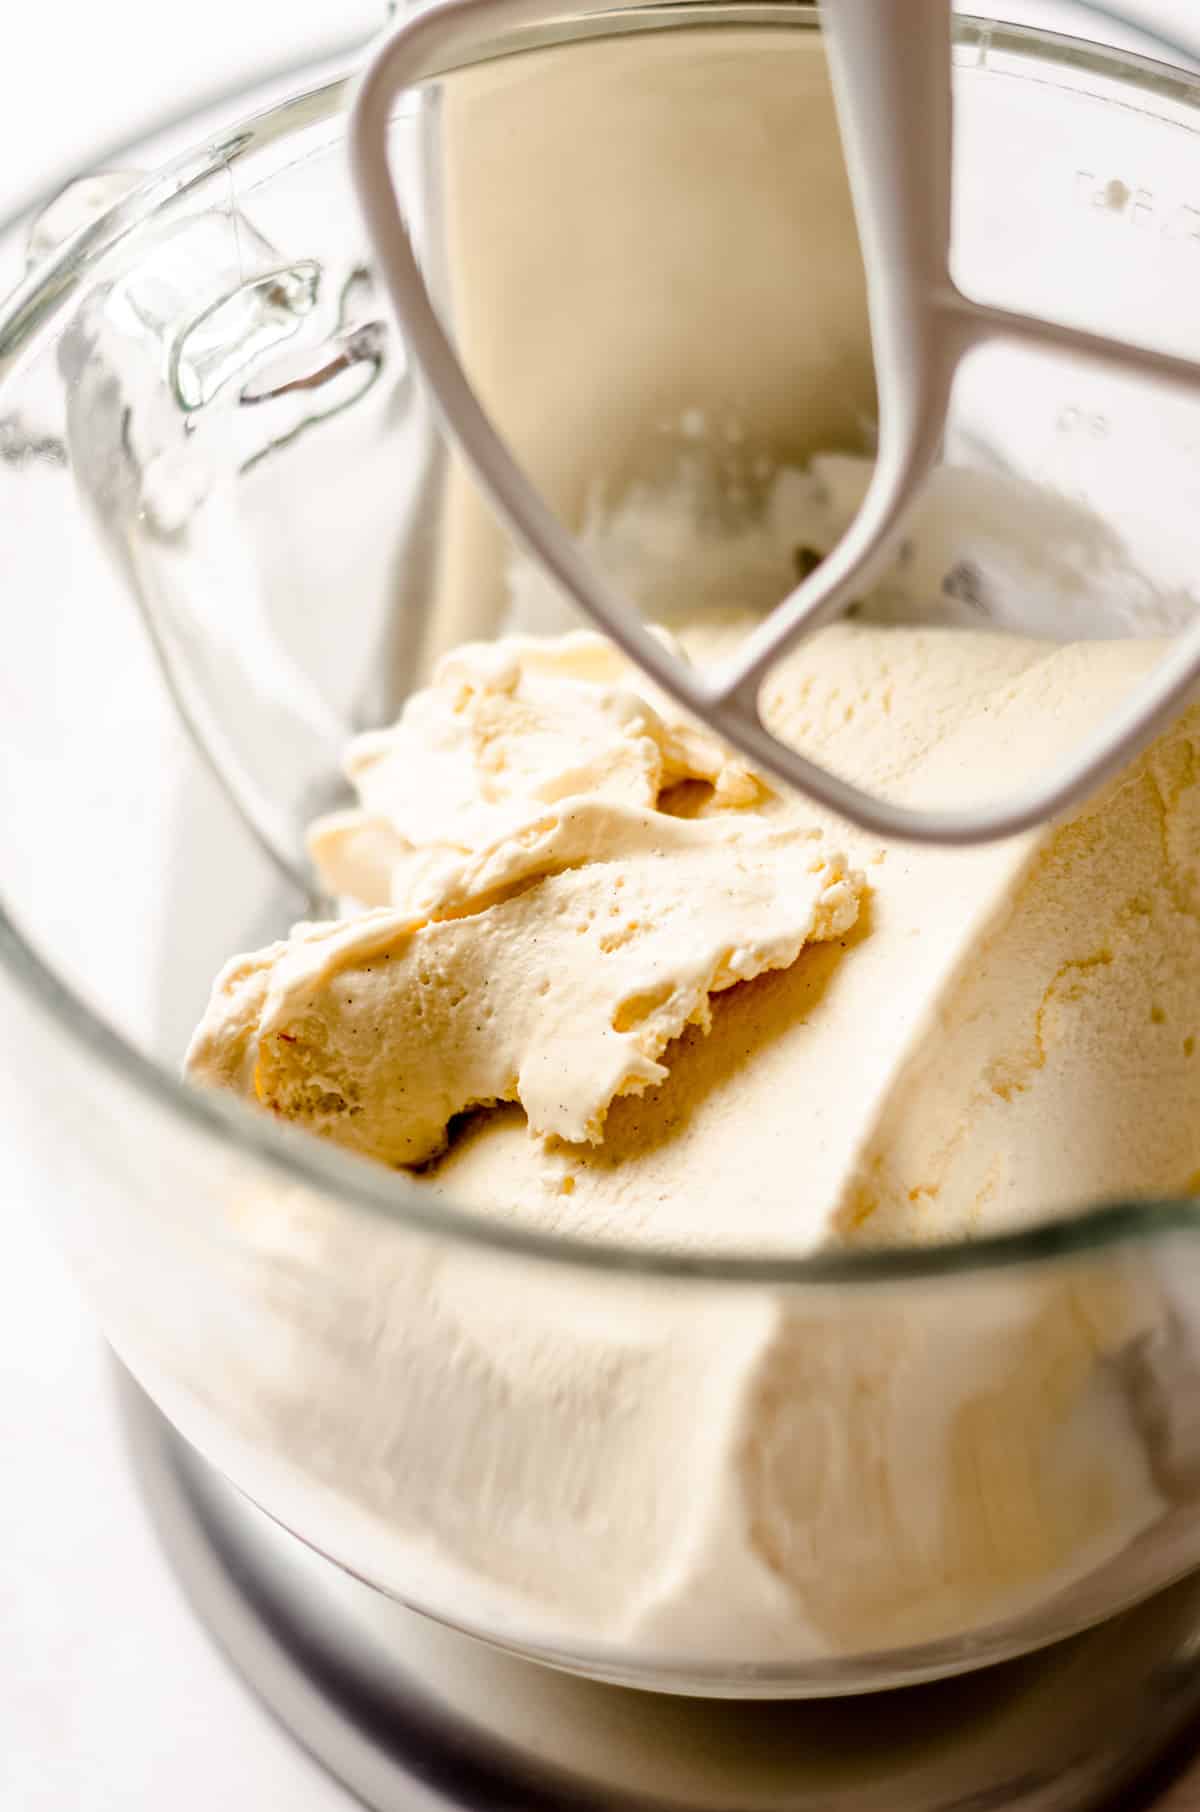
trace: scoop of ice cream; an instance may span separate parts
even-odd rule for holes
[[[389,1164],[421,1164],[443,1148],[451,1120],[468,1107],[519,1100],[531,1134],[597,1142],[611,1102],[666,1079],[661,1055],[686,1027],[711,1025],[710,996],[794,961],[807,943],[839,938],[854,925],[863,884],[813,830],[740,815],[691,821],[593,798],[545,810],[519,833],[471,856],[446,857],[429,885],[426,913],[386,908],[333,924],[303,926],[256,957],[235,959],[220,978],[187,1060],[193,1076],[239,1088],[278,1114]]]

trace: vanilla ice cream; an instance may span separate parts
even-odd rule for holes
[[[1200,1167],[1200,1071],[1192,1058],[1200,1017],[1192,851],[1200,847],[1192,715],[1072,821],[970,852],[887,847],[779,794],[658,698],[597,636],[513,639],[449,656],[394,730],[359,739],[347,760],[362,805],[315,827],[312,847],[332,889],[369,908],[228,966],[192,1051],[192,1068],[371,1156],[416,1165],[441,1153],[456,1115],[513,1101],[524,1112],[476,1112],[424,1185],[494,1212],[580,1232],[676,1245],[798,1250],[833,1240],[931,1240],[999,1228],[1114,1194],[1181,1191]],[[1159,653],[1154,642],[1053,645],[976,632],[841,624],[799,652],[768,682],[767,715],[783,736],[895,796],[945,804],[1018,779],[1070,751]],[[692,633],[693,652],[719,654],[745,625],[733,619]]]
[[[710,996],[795,961],[806,944],[840,938],[855,924],[864,883],[811,825],[747,810],[770,790],[696,725],[663,716],[635,687],[601,637],[579,635],[550,646],[530,641],[465,649],[441,662],[433,686],[412,699],[394,733],[361,740],[348,759],[364,808],[317,827],[313,846],[334,888],[352,887],[372,909],[334,924],[299,927],[288,941],[226,967],[188,1058],[193,1075],[235,1087],[285,1117],[388,1163],[421,1164],[443,1151],[452,1120],[466,1109],[520,1101],[532,1139],[601,1142],[610,1103],[666,1080],[661,1054],[689,1026],[711,1027]],[[670,810],[676,794],[698,786],[711,794],[712,815],[692,819]]]
[[[778,793],[677,720],[611,652],[589,638],[527,639],[457,655],[399,725],[351,748],[361,805],[315,827],[312,847],[348,912],[226,969],[193,1047],[193,1070],[330,1137],[391,1162],[434,1157],[409,1186],[542,1231],[715,1254],[970,1238],[1118,1194],[1180,1190],[1200,1167],[1200,968],[1196,959],[1197,710],[1068,822],[969,852],[886,846]],[[367,1221],[325,1218],[284,1198],[244,1205],[240,1219],[286,1291],[290,1253],[324,1251],[341,1283],[328,1326],[310,1306],[245,1411],[256,1437],[291,1451],[395,1553],[392,1588],[516,1639],[769,1666],[945,1641],[1084,1585],[1164,1511],[1138,1423],[1140,1359],[1162,1310],[1140,1276],[998,1278],[939,1297],[935,1338],[919,1289],[808,1298],[765,1292],[636,1308],[570,1272],[530,1273],[498,1296],[487,1256],[462,1247],[408,1257]],[[1159,653],[1151,642],[1054,645],[970,631],[849,624],[829,628],[778,669],[766,702],[780,732],[896,795],[949,804],[1002,771],[1008,784],[1074,745]],[[719,654],[746,626],[732,617],[684,636],[697,657]],[[351,1419],[333,1413],[364,1369],[379,1382]]]

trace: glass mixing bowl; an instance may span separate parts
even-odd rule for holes
[[[49,1175],[57,1230],[112,1345],[190,1442],[283,1526],[382,1592],[494,1643],[585,1674],[678,1692],[767,1696],[855,1692],[973,1667],[1067,1636],[1200,1565],[1200,1222],[1192,1202],[1104,1204],[1012,1236],[916,1251],[703,1255],[536,1234],[515,1221],[432,1204],[403,1180],[180,1081],[180,1056],[218,965],[312,910],[301,829],[333,797],[340,740],[393,711],[437,646],[504,626],[508,552],[438,442],[372,283],[342,155],[345,81],[337,74],[218,130],[149,174],[109,174],[70,196],[34,229],[34,265],[0,314],[0,533],[11,621],[0,689],[5,730],[1,846],[5,1109]],[[495,409],[565,516],[582,521],[597,477],[618,497],[657,481],[736,397],[740,420],[723,467],[693,462],[699,546],[715,480],[868,443],[872,390],[861,281],[818,35],[806,6],[649,5],[615,19],[565,15],[554,39],[498,44],[397,113],[395,156],[433,268]],[[1192,286],[1200,237],[1200,84],[1176,70],[1058,38],[967,19],[958,23],[959,254],[994,297],[1200,353]],[[955,433],[1116,524],[1127,570],[1191,607],[1185,546],[1162,527],[1196,520],[1195,407],[1050,366],[1018,421],[1005,377],[956,401]],[[574,1432],[591,1388],[612,1391],[585,1453]],[[646,609],[660,610],[666,578],[641,549]],[[605,333],[560,330],[605,294]],[[551,186],[523,210],[532,172]]]

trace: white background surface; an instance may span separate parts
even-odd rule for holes
[[[260,1807],[287,1812],[346,1812],[347,1798],[305,1761],[244,1692],[188,1615],[154,1545],[118,1449],[103,1355],[84,1311],[40,1228],[38,1156],[22,1148],[19,1128],[0,1129],[0,1180],[6,1220],[0,1287],[0,1804],[6,1812],[199,1812]],[[258,74],[366,36],[383,13],[383,0],[206,0],[202,8],[150,0],[67,0],[65,4],[23,2],[5,10],[0,78],[0,214],[7,215],[107,148]],[[1200,36],[1198,0],[1159,0],[1138,9],[1145,21],[1187,21]],[[1013,4],[1007,15],[1071,23],[1072,8]]]
[[[12,1812],[346,1812],[351,1801],[302,1756],[244,1690],[190,1616],[157,1550],[123,1462],[113,1415],[105,1356],[82,1305],[39,1224],[37,1158],[0,1114],[0,1195],[7,1224],[0,1289],[0,1809]],[[384,14],[383,0],[182,0],[24,0],[0,11],[0,216],[7,217],[112,146],[273,69],[365,39]]]

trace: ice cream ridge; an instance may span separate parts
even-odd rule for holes
[[[225,967],[187,1057],[190,1072],[374,1160],[410,1167],[418,1187],[495,1214],[565,1232],[671,1246],[795,1252],[838,1242],[922,1242],[998,1230],[1120,1194],[1181,1191],[1200,1168],[1197,708],[1073,817],[998,845],[954,852],[880,843],[778,788],[683,714],[601,636],[578,632],[467,645],[446,656],[394,726],[356,739],[345,764],[359,803],[314,825],[310,851],[340,914]],[[766,685],[765,717],[785,740],[897,798],[944,805],[1010,788],[1076,747],[1161,652],[1152,641],[1052,644],[977,630],[845,622],[820,633],[779,666]],[[693,659],[719,658],[747,627],[734,613],[679,631]]]

